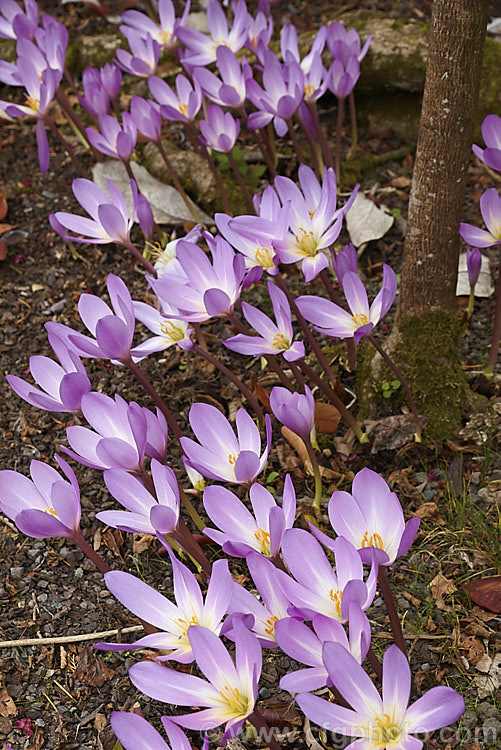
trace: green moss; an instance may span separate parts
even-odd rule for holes
[[[485,43],[478,108],[477,117],[477,123],[475,133],[475,140],[481,142],[480,125],[487,114],[501,114],[501,44],[495,39],[487,38]]]

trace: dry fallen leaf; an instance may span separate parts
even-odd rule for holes
[[[437,504],[434,502],[425,502],[417,509],[414,515],[417,516],[423,520],[432,520],[439,525],[443,525],[445,522],[440,513]]]
[[[357,194],[353,203],[346,215],[346,222],[347,228],[351,241],[357,248],[366,243],[373,240],[379,239],[385,235],[394,223],[394,217],[384,209],[384,207],[379,208],[373,201],[366,197],[360,190]]]
[[[7,691],[5,687],[3,675],[0,672],[0,716],[8,718],[10,716],[15,716],[17,713],[17,708],[13,700]]]
[[[75,671],[72,676],[83,684],[95,687],[99,687],[116,675],[116,671],[107,667],[105,663],[97,656],[91,645],[84,647],[79,656],[79,660]]]
[[[4,219],[6,215],[8,210],[8,206],[6,196],[2,193],[0,193],[0,221]]]
[[[316,401],[315,406],[315,426],[317,431],[321,433],[328,434],[333,433],[336,429],[339,423],[341,416],[338,410],[331,404],[325,403],[320,401]]]
[[[495,613],[501,613],[501,576],[492,576],[494,577],[475,579],[469,582],[469,590],[473,602]]]
[[[501,653],[498,653],[492,657],[486,654],[477,662],[476,669],[484,674],[476,676],[475,681],[477,688],[478,694],[481,699],[488,697],[491,693],[495,693],[501,684]]]
[[[454,593],[457,590],[452,580],[446,578],[442,573],[438,573],[436,577],[431,581],[430,586],[431,592],[438,608],[447,611],[451,611],[452,609],[449,605],[445,604],[443,597]]]

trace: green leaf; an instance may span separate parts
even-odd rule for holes
[[[386,382],[383,382],[381,387],[383,391],[387,391],[391,389],[390,383]]]
[[[401,385],[401,382],[398,380],[395,380],[391,381],[391,386],[394,390],[398,389]]]
[[[383,395],[384,398],[391,398],[392,394],[390,391],[384,391],[382,395]]]

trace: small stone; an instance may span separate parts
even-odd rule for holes
[[[84,574],[83,570],[81,567],[77,567],[74,573],[74,577],[78,579],[82,578],[82,577]]]
[[[41,593],[37,598],[37,601],[41,603],[45,603],[47,601],[48,597],[49,596],[45,593]]]
[[[271,697],[271,691],[268,687],[264,687],[259,690],[259,695],[261,699],[267,699]]]
[[[20,580],[24,572],[24,570],[22,566],[12,566],[10,569],[10,573],[13,579]]]

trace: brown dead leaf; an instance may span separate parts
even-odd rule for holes
[[[439,525],[444,525],[445,521],[440,514],[438,506],[435,502],[425,502],[417,509],[414,515],[417,516],[423,520],[432,520]]]
[[[282,426],[281,431],[284,437],[299,455],[300,458],[308,475],[313,477],[314,473],[313,468],[304,442],[302,438],[285,426]],[[320,465],[319,469],[321,477],[329,481],[334,478],[335,474],[331,469]]]
[[[269,411],[271,411],[270,407],[269,394],[267,390],[257,383],[254,383],[253,385],[255,393],[258,399],[265,408]]]
[[[486,652],[483,644],[479,639],[474,636],[467,636],[466,638],[462,638],[459,645],[460,649],[465,652],[465,657],[471,664],[476,665],[480,658],[485,655]]]
[[[457,590],[452,580],[446,578],[442,573],[438,573],[436,577],[431,581],[430,586],[431,592],[438,608],[447,611],[452,611],[452,606],[445,604],[443,596],[452,594]]]
[[[383,450],[398,450],[408,443],[414,443],[414,435],[416,428],[412,414],[400,414],[379,419],[372,422],[368,425],[367,432],[372,442],[371,450],[371,454],[375,454]],[[419,415],[421,428],[425,427],[428,421],[427,417]]]
[[[390,185],[397,188],[404,188],[410,186],[411,182],[410,178],[406,176],[397,176],[390,181]]]
[[[6,215],[8,210],[8,206],[6,196],[2,193],[0,193],[0,222],[4,219]]]
[[[339,411],[331,404],[319,401],[315,402],[315,426],[318,432],[326,434],[332,433],[336,430],[341,418]]]
[[[107,719],[105,715],[101,713],[97,713],[94,719],[94,727],[98,732],[102,732],[105,727],[106,727],[107,723]]]
[[[133,552],[139,554],[143,552],[150,547],[154,538],[151,534],[145,534],[141,535],[133,535]]]
[[[472,615],[477,619],[482,622],[487,622],[491,620],[496,618],[496,615],[478,606],[473,606],[472,611]]]
[[[15,716],[17,713],[17,708],[13,700],[7,691],[4,681],[3,675],[0,672],[0,716],[7,718],[11,716]]]
[[[0,261],[6,260],[8,248],[7,243],[5,240],[0,240]]]
[[[116,675],[116,671],[108,667],[96,654],[95,650],[91,646],[87,646],[80,652],[78,663],[72,677],[78,679],[82,684],[95,687],[99,687]]]
[[[475,579],[469,582],[469,590],[472,600],[478,605],[496,613],[501,613],[501,576],[492,576],[494,577]]]

